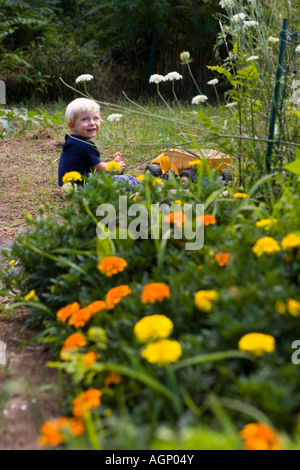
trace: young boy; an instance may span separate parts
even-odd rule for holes
[[[65,119],[72,134],[65,136],[65,142],[61,154],[58,167],[58,186],[64,185],[62,179],[65,174],[72,171],[77,171],[83,176],[87,176],[91,171],[95,171],[99,172],[106,169],[107,163],[100,161],[100,153],[96,145],[91,139],[97,135],[100,129],[101,122],[99,105],[92,100],[84,98],[77,98],[67,106],[65,114]],[[118,178],[127,181],[132,185],[140,184],[132,175],[114,175],[114,178]],[[118,162],[122,170],[126,165],[119,151],[114,154],[114,160]]]

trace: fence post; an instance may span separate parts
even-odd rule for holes
[[[283,19],[282,27],[280,35],[280,45],[276,75],[275,79],[274,94],[271,113],[270,120],[268,138],[269,142],[268,143],[266,157],[266,163],[267,171],[269,174],[271,167],[271,159],[273,146],[274,134],[277,113],[278,107],[278,103],[280,88],[280,80],[282,75],[283,65],[284,56],[286,48],[286,43],[287,29],[288,19]]]

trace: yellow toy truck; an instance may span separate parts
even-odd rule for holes
[[[172,148],[168,149],[160,150],[159,154],[145,167],[145,172],[149,172],[154,176],[167,180],[170,172],[180,178],[180,182],[183,187],[189,186],[190,182],[196,182],[196,173],[193,168],[193,163],[197,160],[205,160],[210,169],[215,169],[219,171],[223,180],[227,183],[232,180],[232,174],[228,167],[231,162],[231,158],[227,155],[217,150],[207,149],[195,150],[197,149],[186,150]]]

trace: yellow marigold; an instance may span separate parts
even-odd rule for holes
[[[252,249],[252,250],[254,254],[259,257],[265,254],[267,255],[274,254],[280,251],[280,246],[278,242],[274,238],[270,237],[263,237],[256,242]]]
[[[76,171],[72,171],[65,174],[62,179],[63,184],[65,184],[69,182],[76,181],[82,181],[82,177],[80,173]]]
[[[85,367],[89,367],[95,363],[97,359],[97,354],[93,351],[88,351],[83,357],[83,366]]]
[[[261,356],[265,353],[271,353],[275,351],[275,340],[273,336],[261,333],[252,332],[254,333],[249,333],[245,335],[239,340],[238,345],[239,350],[252,353],[257,356]]]
[[[109,290],[106,295],[105,301],[106,305],[106,309],[110,310],[114,308],[116,304],[118,304],[121,300],[124,297],[131,294],[132,292],[128,285],[120,285]]]
[[[105,378],[104,382],[104,386],[106,387],[110,387],[110,385],[117,384],[121,383],[122,379],[122,377],[121,375],[116,373],[113,371],[111,372],[110,372],[108,376]]]
[[[299,316],[300,314],[300,302],[294,299],[290,298],[289,298],[287,302],[287,309],[290,314],[290,315],[295,316]]]
[[[121,171],[121,167],[119,163],[116,161],[110,161],[106,166],[106,171]]]
[[[298,235],[294,234],[289,234],[282,239],[281,244],[282,249],[286,251],[287,250],[292,250],[296,248],[300,248],[300,238]]]
[[[167,338],[173,330],[173,322],[167,317],[164,315],[153,314],[155,315],[150,315],[143,318],[136,323],[134,327],[134,333],[138,341],[143,343],[154,340]]]
[[[275,308],[276,312],[282,315],[286,313],[286,305],[283,301],[279,300],[277,300],[275,304]]]
[[[73,399],[73,415],[79,418],[83,418],[91,408],[100,406],[101,402],[101,397],[102,393],[99,390],[91,388],[81,393]]]
[[[194,299],[196,307],[200,310],[204,311],[205,312],[209,312],[213,307],[213,303],[218,297],[218,293],[214,290],[201,290],[197,292],[196,293]]]
[[[82,347],[86,345],[87,343],[85,336],[80,333],[75,332],[67,338],[66,339],[63,346],[61,350],[61,356],[66,352],[71,350],[72,351],[76,350],[78,347]]]
[[[198,159],[190,161],[187,163],[192,166],[202,165],[201,164],[203,163],[201,159]]]
[[[73,303],[68,305],[62,308],[57,312],[56,316],[58,320],[64,323],[66,320],[68,318],[75,312],[80,309],[80,305],[76,302]]]
[[[179,343],[174,340],[162,339],[158,341],[150,343],[145,347],[141,354],[148,362],[159,365],[161,367],[168,365],[168,364],[177,362],[179,358],[182,354],[182,349]]]
[[[31,290],[25,297],[24,295],[24,300],[27,301],[33,300],[37,300],[37,298],[35,290]]]
[[[196,222],[203,222],[205,226],[212,225],[214,225],[216,223],[216,219],[210,214],[205,214],[205,215],[197,217],[196,220]]]
[[[178,205],[182,205],[182,201],[180,200],[175,200],[171,202],[171,205],[178,204]]]
[[[246,198],[247,196],[247,194],[242,192],[236,192],[238,193],[234,193],[233,197],[238,198]]]
[[[104,301],[96,301],[85,307],[78,310],[73,313],[72,314],[69,319],[69,324],[74,326],[75,328],[79,328],[86,325],[86,323],[90,320],[91,316],[106,308],[106,305]]]
[[[137,180],[142,182],[143,180],[144,182],[144,175],[138,175],[136,178]]]
[[[218,264],[218,265],[222,267],[227,265],[229,262],[231,258],[231,254],[229,253],[216,253],[215,258]]]
[[[269,226],[277,222],[277,219],[261,219],[261,220],[256,222],[256,227],[261,228],[269,229],[267,228],[271,227]]]
[[[245,440],[245,450],[280,450],[280,442],[275,432],[271,427],[264,423],[248,423],[242,430],[239,434],[241,438]]]
[[[127,262],[123,258],[114,256],[109,256],[111,257],[105,257],[98,265],[98,269],[104,274],[108,277],[110,277],[118,273],[123,271],[127,265]]]
[[[141,302],[144,303],[154,303],[158,301],[162,301],[167,298],[171,298],[171,293],[169,287],[164,283],[147,283],[143,288],[143,290],[141,294]]]

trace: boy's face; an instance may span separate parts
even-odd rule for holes
[[[89,140],[96,136],[100,129],[101,118],[100,117],[100,112],[97,110],[87,110],[80,113],[74,123],[69,122],[68,125],[73,134],[77,135],[86,139]]]

